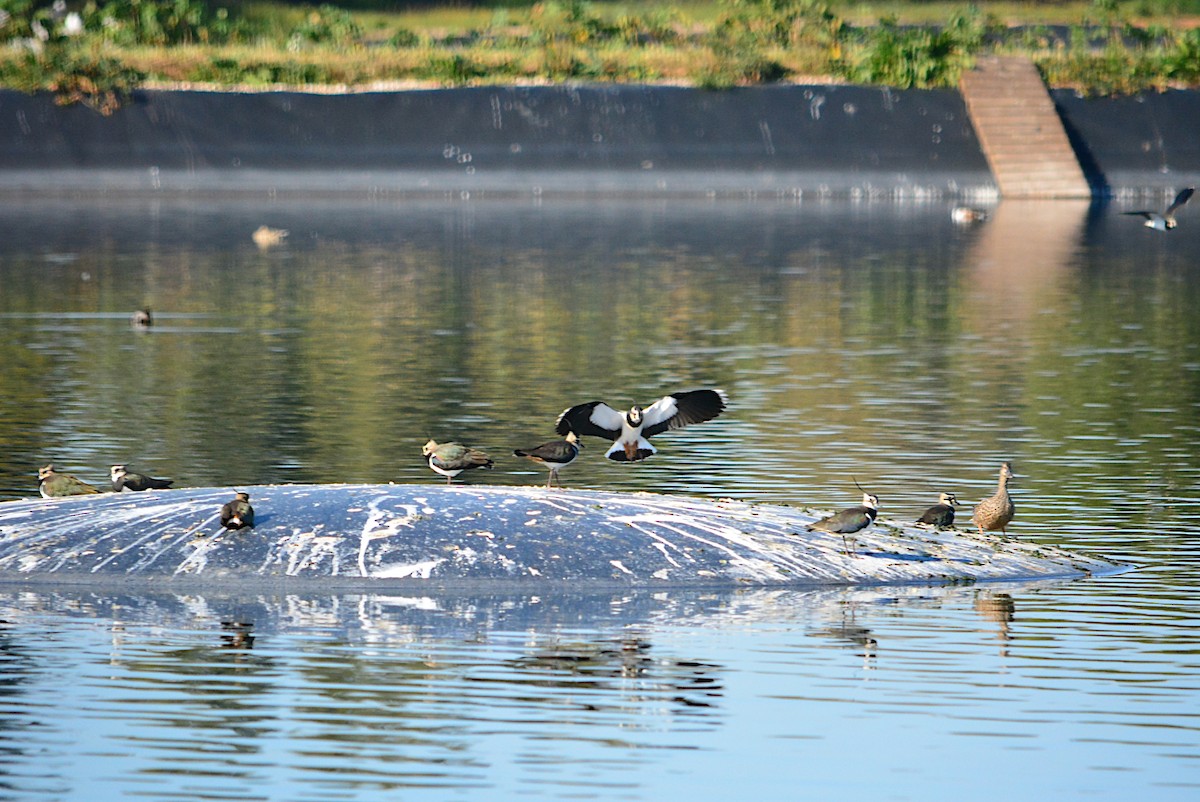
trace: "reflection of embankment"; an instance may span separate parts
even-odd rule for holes
[[[1060,340],[1058,333],[1047,335],[1048,326],[1056,332],[1067,323],[1073,289],[1069,268],[1081,248],[1088,201],[1003,201],[968,235],[977,237],[963,264],[959,318],[965,337],[956,364],[957,378],[970,384],[968,418],[972,421],[982,452],[1012,456],[1011,445],[991,442],[989,432],[998,432],[1012,425],[1022,425],[1033,372],[1055,368],[1039,359],[1033,344]]]

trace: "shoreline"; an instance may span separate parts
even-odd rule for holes
[[[0,90],[0,195],[95,193],[174,193],[339,194],[391,198],[438,196],[484,197],[547,196],[745,198],[954,199],[985,203],[999,195],[961,96],[956,90],[899,90],[832,83],[805,83],[713,91],[662,85],[538,85],[333,92],[141,89],[108,117],[82,105],[58,106],[51,95]],[[1200,142],[1190,135],[1200,123],[1200,90],[1179,90],[1122,98],[1086,99],[1069,90],[1050,91],[1097,198],[1159,195],[1200,182]]]

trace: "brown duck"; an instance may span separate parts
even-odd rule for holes
[[[1006,526],[1013,520],[1015,513],[1015,506],[1007,490],[1008,481],[1014,477],[1010,462],[1003,462],[1000,469],[997,492],[992,496],[982,501],[975,507],[973,518],[979,529],[981,535],[987,530],[992,531],[999,530],[1006,535]]]

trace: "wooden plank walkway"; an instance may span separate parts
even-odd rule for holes
[[[1002,196],[1006,198],[1089,198],[1091,190],[1050,96],[1034,64],[1029,59],[1018,56],[994,56],[979,59],[976,68],[962,75],[960,87],[974,127]]]

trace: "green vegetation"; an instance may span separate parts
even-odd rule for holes
[[[548,0],[534,3],[509,0],[434,7],[346,0],[345,6],[197,0],[0,0],[0,84],[25,90],[49,89],[64,102],[84,101],[106,114],[135,86],[198,83],[244,88],[308,85],[465,85],[578,81],[609,82],[672,82],[712,88],[781,81],[834,81],[909,87],[952,86],[978,56],[992,52],[1026,53],[1037,62],[1050,84],[1103,95],[1200,84],[1200,29],[1185,16],[1200,13],[1200,0],[1152,0],[1045,3],[981,2],[975,4],[890,0],[873,4],[831,0],[699,0],[668,8],[649,3]]]

